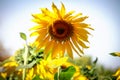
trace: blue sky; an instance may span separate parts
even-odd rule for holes
[[[91,26],[96,30],[91,32],[93,35],[94,36],[90,36],[89,41],[90,39],[90,48],[86,50],[85,49],[86,55],[92,55],[93,59],[97,57],[98,57],[99,61],[101,64],[105,64],[106,66],[111,68],[119,66],[120,64],[115,66],[112,65],[120,63],[120,59],[116,57],[113,57],[109,55],[110,52],[119,51],[120,51],[120,40],[119,42],[120,36],[119,37],[120,31],[120,25],[119,27],[120,19],[120,0],[0,0],[0,41],[2,42],[6,49],[9,49],[11,55],[12,54],[20,47],[23,46],[24,42],[24,41],[21,40],[19,36],[19,32],[24,32],[28,34],[29,35],[28,29],[34,25],[35,24],[31,21],[32,17],[31,14],[40,12],[40,8],[45,7],[51,9],[51,5],[53,1],[60,9],[60,2],[62,2],[65,4],[67,11],[74,10],[77,12],[75,13],[82,12],[84,16],[85,15],[89,16],[88,20],[86,20],[86,22],[91,24]]]

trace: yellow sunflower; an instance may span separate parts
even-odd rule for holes
[[[33,32],[32,31],[31,36],[38,36],[33,44],[39,49],[43,47],[44,47],[44,54],[47,55],[51,50],[52,54],[52,58],[61,57],[63,57],[65,53],[66,52],[72,59],[73,57],[73,56],[72,52],[75,51],[79,56],[83,55],[80,53],[84,53],[83,50],[84,48],[88,48],[88,47],[85,43],[85,42],[89,42],[88,39],[88,34],[90,34],[87,30],[87,29],[91,29],[93,30],[90,26],[90,25],[83,22],[86,18],[88,18],[87,16],[83,16],[82,13],[80,13],[73,15],[74,11],[66,12],[66,11],[65,7],[63,3],[61,3],[61,9],[58,9],[54,3],[52,3],[52,10],[50,10],[46,8],[41,8],[41,13],[31,15],[35,18],[32,20],[38,24],[29,30],[32,30]]]
[[[39,76],[41,79],[50,80],[54,80],[54,76],[58,69],[57,68],[61,66],[62,66],[62,65],[67,63],[67,59],[69,58],[65,57],[57,59],[51,59],[50,55],[46,60],[41,60],[39,65],[39,63],[37,64],[32,68],[28,70],[28,73],[26,77],[26,80],[30,80],[34,77],[36,76],[34,75],[41,75]]]
[[[17,74],[17,71],[15,72],[15,68],[19,65],[14,61],[10,61],[12,62],[8,62],[4,64],[1,68],[2,68],[6,71],[2,72],[0,72],[0,76],[1,76],[6,79],[9,75],[10,77],[10,74],[14,73],[16,73]],[[19,72],[18,74],[19,75]]]

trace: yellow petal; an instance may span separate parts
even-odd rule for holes
[[[58,11],[58,9],[54,3],[52,3],[52,8],[55,13],[59,12]]]
[[[87,28],[93,30],[94,30],[94,29],[90,27],[90,24],[82,23],[75,23],[71,25],[76,26],[74,27],[84,29]]]
[[[61,57],[63,58],[59,58],[52,60],[52,61],[50,65],[52,65],[49,67],[53,68],[56,68],[64,64],[65,64],[68,59],[68,57]]]
[[[3,72],[5,73],[0,73],[0,76],[4,78],[5,79],[6,79],[8,75],[6,74],[8,73]]]
[[[62,18],[65,19],[74,13],[76,11],[71,11],[66,14],[64,14],[66,15]]]
[[[75,46],[79,51],[79,52],[83,54],[84,53],[76,41],[75,37],[73,37],[71,38],[73,43]]]
[[[81,75],[78,76],[73,79],[76,80],[90,80],[86,78],[88,77]]]
[[[43,28],[43,26],[38,25],[36,26],[35,26],[29,29],[30,31],[33,30],[37,30]]]
[[[29,75],[31,78],[33,77],[34,69],[33,67],[31,70],[30,68]]]
[[[72,20],[71,22],[73,23],[78,22],[82,22],[87,18],[89,17],[87,16],[83,17],[82,17]]]
[[[88,36],[86,32],[84,33],[83,33],[78,30],[74,30],[74,33],[76,34],[73,34],[79,38],[84,41],[89,42],[88,40]]]
[[[66,11],[64,4],[61,2],[61,6],[62,4],[61,9],[61,16],[63,17],[65,15]]]
[[[52,57],[53,59],[58,57],[59,56],[57,52],[59,51],[57,51],[58,47],[57,45],[59,44],[56,43],[53,48],[52,55]]]
[[[36,47],[39,49],[45,46],[46,46],[46,45],[48,42],[50,38],[50,36],[48,36],[40,42],[37,43],[40,44]]]
[[[120,74],[120,68],[119,68],[114,75],[115,76],[119,76]]]
[[[47,34],[47,30],[45,29],[42,30],[37,32],[33,32],[30,36],[34,36],[33,35],[35,36],[36,33],[39,35],[35,41],[41,42],[46,36]]]
[[[117,80],[120,80],[120,76],[119,77],[118,75]]]
[[[31,15],[36,19],[33,19],[33,22],[35,20],[39,20],[39,22],[43,21],[42,22],[44,21],[47,22],[45,21],[50,22],[48,21],[52,19],[51,18],[45,15],[41,14],[35,14]]]
[[[81,40],[89,43],[88,38],[89,37],[84,35],[78,34],[76,34],[79,39],[81,39]]]
[[[82,15],[82,13],[79,13],[75,15],[70,17],[71,18],[66,19],[70,22],[74,19]]]
[[[40,35],[40,39],[41,38],[45,37],[47,33],[47,29],[45,28],[41,29],[39,29],[36,31],[31,33],[30,36],[31,38],[31,36],[35,36]],[[42,34],[42,35],[41,36],[41,34]],[[42,36],[44,37],[41,37]]]
[[[45,17],[44,18],[34,19],[32,21],[40,25],[37,26],[43,27],[41,28],[46,27],[51,23],[51,20],[52,22],[51,18]]]
[[[120,57],[120,52],[116,52],[114,53],[115,55]]]
[[[85,34],[89,34],[90,36],[90,34],[86,29],[76,28],[79,32],[80,33],[84,35]]]
[[[34,32],[30,34],[30,37],[34,36],[38,36],[40,34],[38,32]]]
[[[64,56],[64,54],[65,50],[63,45],[59,42],[53,47],[52,56],[52,58],[59,58]]]
[[[41,19],[39,18],[44,17],[44,15],[42,14],[32,14],[32,16],[36,19]]]
[[[46,8],[41,8],[42,13],[46,16],[49,16],[50,18],[54,18],[53,13]]]
[[[59,44],[59,49],[60,53],[59,51],[60,57],[63,57],[65,52],[65,48],[64,43],[63,45],[60,41]]]
[[[72,19],[76,18],[83,15],[81,14],[83,13],[79,13],[77,14],[72,17]]]
[[[78,38],[77,41],[81,47],[82,46],[84,48],[90,48],[85,44],[83,44],[85,43]]]
[[[54,43],[53,39],[52,41],[48,41],[48,43],[47,43],[45,48],[44,53],[47,58],[48,54],[48,52],[49,54],[52,49],[54,44]]]
[[[79,53],[70,41],[69,42],[69,43],[74,51],[80,56],[81,56],[80,51]]]
[[[61,19],[60,11],[59,10],[53,2],[52,4],[52,8],[55,14],[56,13],[59,19],[60,17]]]
[[[67,52],[68,56],[69,56],[73,59],[72,49],[68,42],[66,42],[65,45]]]
[[[48,9],[46,8],[41,8],[42,13],[45,15],[48,13]]]
[[[32,19],[32,21],[39,24],[40,20],[38,19]]]

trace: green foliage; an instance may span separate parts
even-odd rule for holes
[[[0,80],[6,80],[1,76],[0,76]]]
[[[20,36],[23,40],[27,40],[26,34],[22,32],[20,32]]]
[[[80,70],[82,74],[83,75],[84,75],[90,80],[98,80],[97,75],[98,77],[97,71],[96,73],[96,69],[97,68],[93,67],[90,69],[89,70],[86,66],[82,66],[81,70]]]
[[[96,68],[96,72],[98,73],[98,80],[116,80],[116,77],[112,76],[115,72],[109,69],[104,68],[103,66],[100,66]]]
[[[83,56],[81,57],[72,59],[68,58],[70,59],[68,61],[74,64],[79,66],[84,65],[91,65],[92,64],[92,60],[91,57],[87,56]]]
[[[54,76],[54,80],[71,80],[72,77],[76,70],[73,66],[71,66],[65,69],[63,69],[61,68],[60,72],[55,74],[55,76]],[[58,74],[59,74],[59,77],[58,77]],[[58,79],[59,78],[59,79]]]
[[[24,63],[23,54],[24,56],[25,48],[21,49],[16,52],[15,59],[16,60],[18,64],[20,64],[16,69],[16,70],[24,68],[31,68],[32,67],[41,60],[43,59],[43,50],[41,50],[41,51],[36,53],[36,48],[32,48],[31,46],[28,46],[29,52],[28,51],[28,55],[27,59],[28,57],[28,61],[27,65],[23,65]]]
[[[16,68],[16,70],[27,68],[32,68],[36,63],[36,61],[33,61],[32,63],[25,65],[21,65]]]
[[[112,70],[106,69],[102,66],[98,66],[97,64],[98,58],[95,58],[97,59],[92,62],[92,61],[89,61],[93,63],[90,63],[92,64],[88,66],[92,67],[90,69],[87,67],[88,65],[82,65],[82,68],[80,68],[81,74],[85,76],[90,80],[116,80],[116,78],[112,76],[114,72]]]
[[[107,69],[103,66],[97,64],[98,58],[96,58],[93,62],[91,58],[92,57],[85,56],[78,59],[70,60],[68,61],[71,62],[76,65],[79,66],[80,66],[80,73],[85,76],[90,80],[116,80],[116,77],[112,76],[115,72],[109,69]],[[31,68],[35,66],[35,64],[39,63],[43,58],[43,49],[42,49],[38,52],[36,52],[36,48],[32,48],[31,46],[28,46],[28,61],[27,65],[23,65],[24,63],[23,55],[25,51],[25,48],[23,48],[17,51],[15,57],[16,62],[19,64],[20,64],[16,69],[16,70],[28,68]],[[54,75],[54,80],[71,80],[73,76],[76,71],[74,67],[72,66],[68,66],[70,67],[64,68],[61,67],[58,72]],[[17,80],[21,80],[21,77],[20,79],[18,74],[17,76],[13,71],[13,74],[7,75],[7,78],[5,79],[0,75],[0,80]],[[49,80],[47,79],[42,79],[38,76],[41,74],[37,75],[31,80]],[[6,61],[0,63],[0,67],[1,66],[10,61],[8,58],[7,60],[4,60]],[[0,72],[1,72],[5,71],[1,69]]]
[[[2,79],[5,80],[21,80],[21,78],[17,75],[14,73],[10,74],[9,77],[8,75],[6,79]],[[1,79],[0,78],[0,80],[1,80]]]

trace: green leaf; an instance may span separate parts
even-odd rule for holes
[[[96,58],[93,62],[93,64],[96,64],[98,60],[98,58]]]
[[[73,75],[76,71],[76,69],[72,66],[69,67],[65,69],[62,69],[60,73],[59,74],[59,80],[71,80],[71,79]],[[58,73],[56,73],[54,77],[54,80],[58,80]]]
[[[26,38],[26,34],[22,32],[20,32],[20,37],[24,40],[28,39]]]
[[[0,80],[6,80],[1,76],[0,76]]]
[[[44,80],[40,78],[39,75],[37,75],[31,80]]]
[[[33,67],[34,64],[36,64],[36,61],[33,61],[32,63],[25,65],[21,65],[16,68],[16,70],[27,68],[29,68]]]

